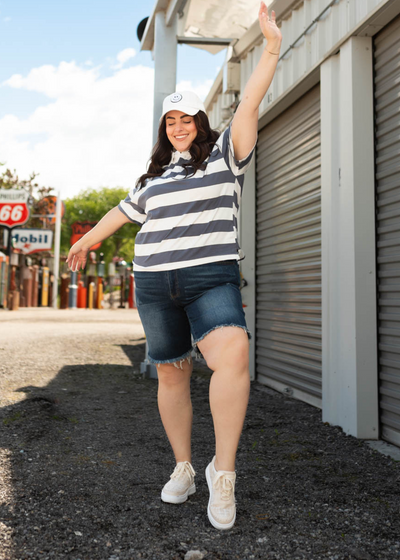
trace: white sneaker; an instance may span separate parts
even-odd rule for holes
[[[164,487],[161,494],[161,499],[165,502],[178,504],[186,501],[189,495],[194,494],[196,490],[194,480],[195,472],[190,462],[186,461],[182,462],[178,462],[170,478],[171,479]]]
[[[210,495],[207,512],[209,520],[214,527],[218,529],[229,529],[234,525],[236,517],[235,485],[236,477],[236,472],[232,471],[215,471],[215,455],[213,459],[206,469],[206,477]]]

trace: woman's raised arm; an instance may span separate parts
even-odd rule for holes
[[[267,91],[272,81],[277,66],[282,39],[281,33],[276,24],[274,10],[268,18],[268,9],[265,3],[261,2],[259,13],[259,21],[261,30],[267,42],[259,62],[249,79],[244,90],[242,99],[236,111],[231,127],[232,140],[236,159],[240,160],[246,157],[254,146],[257,137],[258,115],[259,106]]]
[[[124,213],[120,211],[118,207],[113,207],[96,225],[96,226],[87,233],[71,247],[67,259],[68,265],[73,272],[83,269],[86,265],[87,257],[89,251],[92,246],[104,240],[109,237],[122,226],[130,221]]]

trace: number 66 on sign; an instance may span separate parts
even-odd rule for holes
[[[29,195],[26,191],[13,189],[0,189],[0,225],[10,228],[26,223],[29,217],[29,209],[27,205],[27,202]]]

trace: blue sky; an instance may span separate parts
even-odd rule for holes
[[[87,186],[93,187],[122,185],[131,188],[137,174],[142,173],[150,150],[152,78],[153,63],[150,52],[140,52],[136,31],[138,23],[151,13],[154,2],[146,0],[78,0],[64,2],[45,0],[0,0],[0,49],[3,55],[0,67],[0,160],[11,167],[15,167],[22,177],[33,171],[39,172],[38,182],[62,189],[63,195],[70,195]],[[185,89],[193,89],[204,97],[223,63],[224,52],[214,55],[192,47],[178,46],[178,63],[177,84],[184,82]]]

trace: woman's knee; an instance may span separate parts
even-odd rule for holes
[[[190,356],[182,360],[178,360],[172,363],[167,363],[157,364],[157,370],[159,382],[163,384],[173,386],[187,383],[190,379],[191,374],[193,369],[193,361]]]
[[[206,336],[203,341],[198,344],[199,348],[203,355],[209,368],[214,371],[218,369],[222,366],[228,366],[238,371],[247,371],[249,362],[249,341],[248,336],[245,330],[237,327],[226,327],[212,331]]]

